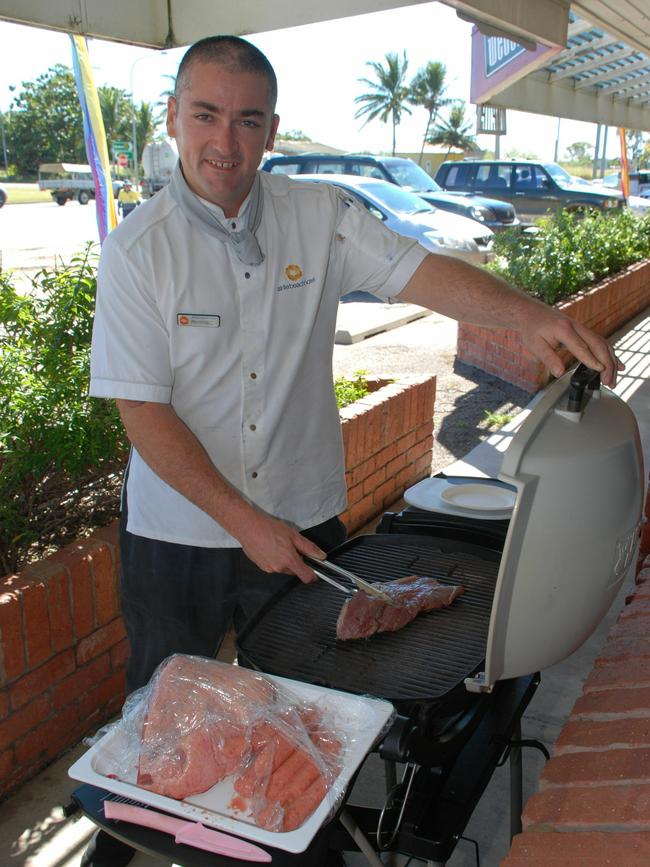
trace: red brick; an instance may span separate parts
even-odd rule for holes
[[[15,769],[16,764],[15,755],[13,749],[9,749],[0,751],[0,780],[5,780]]]
[[[75,546],[68,546],[52,556],[52,560],[59,562],[69,575],[71,592],[71,610],[74,635],[78,639],[90,633],[95,628],[93,577],[89,558]]]
[[[128,640],[126,639],[113,646],[110,650],[110,662],[112,670],[116,671],[125,669],[127,665],[130,653],[130,646]]]
[[[44,581],[36,579],[23,578],[22,585],[20,589],[23,607],[23,620],[25,636],[27,665],[31,668],[35,667],[45,661],[51,654],[51,647],[49,629],[49,619],[47,609],[47,595]]]
[[[78,704],[78,713],[79,719],[83,722],[95,712],[108,704],[117,700],[122,704],[125,697],[125,679],[124,672],[119,672],[107,678],[83,695]]]
[[[600,666],[591,672],[584,685],[583,689],[585,693],[602,689],[643,687],[650,686],[650,667],[645,659],[630,659],[619,661],[613,661]]]
[[[47,691],[53,684],[57,684],[75,670],[75,661],[73,649],[69,649],[57,655],[38,668],[22,677],[11,686],[9,691],[11,708],[16,710]]]
[[[22,625],[22,617],[20,596],[17,591],[11,590],[0,594],[0,684],[8,683],[23,673],[26,667],[25,646]]]
[[[102,625],[112,620],[118,612],[119,608],[116,578],[111,548],[105,544],[101,544],[91,555],[91,566],[94,578],[96,625]]]
[[[624,659],[637,660],[650,657],[650,636],[632,636],[624,638],[611,639],[606,643],[600,655],[595,661],[595,666],[599,667],[610,664]]]
[[[512,847],[506,858],[500,862],[502,867],[646,867],[650,862],[650,834],[641,832],[612,833],[592,831],[577,832],[527,831],[514,837]]]
[[[572,753],[554,757],[545,765],[540,782],[540,790],[553,786],[561,786],[617,784],[650,783],[650,748],[645,749],[611,749],[595,754],[591,752]]]
[[[0,720],[5,718],[8,716],[10,707],[8,689],[4,687],[0,693]]]
[[[556,742],[554,750],[557,755],[576,750],[601,750],[620,746],[627,747],[650,747],[650,718],[637,719],[633,718],[624,720],[598,721],[569,720],[563,728]]]
[[[52,648],[55,652],[71,646],[74,640],[73,634],[69,575],[62,569],[56,574],[50,576],[46,585],[50,633]]]
[[[601,830],[616,828],[620,830],[650,830],[650,784],[609,786],[549,788],[532,796],[528,801],[524,810],[523,821],[525,829],[540,824],[549,825],[555,829],[564,828],[571,830],[586,828]]]
[[[117,618],[110,623],[102,627],[91,634],[78,643],[76,650],[77,664],[81,666],[93,658],[98,656],[114,645],[123,640],[125,635],[124,626],[121,618]]]
[[[0,722],[0,750],[9,746],[21,736],[33,729],[50,711],[50,705],[49,700],[46,696],[42,696]]]
[[[638,601],[635,599],[623,608],[617,619],[620,624],[631,619],[640,618],[644,618],[650,625],[650,601],[641,597]]]
[[[387,473],[385,466],[380,466],[371,476],[364,480],[362,488],[364,496],[371,494],[385,481]]]
[[[45,762],[55,757],[65,748],[77,743],[83,734],[83,729],[79,722],[76,708],[71,706],[58,711],[17,741],[15,745],[16,758],[19,765],[34,761]]]
[[[603,690],[583,694],[575,703],[572,713],[572,718],[588,717],[601,720],[629,714],[639,717],[650,716],[650,687]]]
[[[54,708],[59,709],[77,700],[109,675],[112,669],[109,655],[107,652],[82,668],[76,670],[67,677],[59,682],[51,691],[51,701]]]

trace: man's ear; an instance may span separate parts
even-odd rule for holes
[[[274,114],[272,119],[271,128],[267,140],[265,148],[269,152],[273,151],[274,146],[275,138],[279,124],[280,119],[278,115]]]
[[[167,112],[166,125],[169,136],[173,138],[175,137],[175,128],[177,104],[175,96],[169,96],[167,104]]]

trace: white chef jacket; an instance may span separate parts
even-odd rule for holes
[[[262,220],[256,234],[265,258],[260,266],[243,265],[229,243],[191,226],[166,187],[107,236],[100,259],[97,304],[92,343],[90,392],[91,396],[169,403],[201,442],[220,473],[247,499],[268,513],[302,529],[321,523],[345,509],[346,495],[340,422],[333,390],[331,360],[340,294],[362,289],[386,298],[398,295],[427,253],[417,243],[387,230],[380,221],[330,185],[300,181],[261,172],[264,200]],[[128,471],[128,531],[143,537],[204,547],[236,547],[240,545],[218,523],[157,476],[134,449]],[[237,218],[229,219],[216,207],[223,225],[233,232],[245,226],[246,201]]]

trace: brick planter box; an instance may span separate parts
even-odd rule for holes
[[[556,303],[555,307],[605,337],[609,336],[650,305],[650,261],[646,260],[630,266],[619,274],[608,278],[568,300]],[[545,386],[549,379],[548,371],[522,344],[518,333],[507,329],[490,329],[459,322],[457,342],[457,357],[459,361],[475,366],[533,394]],[[565,357],[567,363],[572,359],[568,352]]]
[[[47,558],[0,580],[0,798],[4,797],[118,712],[124,700],[124,676],[128,647],[119,611],[117,521]],[[435,377],[415,377],[392,383],[375,381],[373,394],[341,411],[350,505],[343,517],[350,532],[360,527],[400,496],[405,488],[430,474]]]

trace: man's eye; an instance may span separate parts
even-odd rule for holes
[[[253,128],[257,128],[261,125],[256,121],[250,120],[242,120],[241,123],[244,126]]]
[[[207,121],[211,120],[211,115],[209,114],[201,113],[203,114],[199,114],[195,115],[195,118],[202,121]]]

